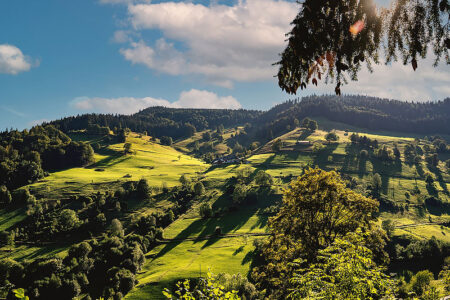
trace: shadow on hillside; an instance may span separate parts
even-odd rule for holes
[[[298,140],[304,140],[309,137],[312,133],[312,131],[308,130],[303,130],[301,134],[298,138]]]
[[[313,163],[313,165],[317,166],[322,169],[326,170],[329,163],[328,158],[330,156],[332,156],[332,154],[337,148],[339,144],[337,143],[332,143],[334,144],[329,144],[324,147],[315,157]]]
[[[161,250],[155,257],[156,258],[161,257],[182,243],[186,239],[196,234],[196,238],[192,238],[194,243],[205,242],[200,249],[204,249],[212,245],[221,239],[222,237],[215,234],[216,227],[220,226],[222,234],[223,235],[229,234],[235,232],[244,226],[252,216],[256,214],[259,209],[269,206],[272,203],[279,200],[280,196],[271,194],[265,190],[266,194],[258,198],[258,202],[254,204],[243,204],[239,210],[234,211],[227,209],[231,206],[232,200],[229,195],[225,194],[218,198],[213,205],[213,210],[217,211],[221,208],[227,210],[224,215],[218,217],[206,219],[200,219],[196,220],[178,234],[174,239],[174,241],[167,244]],[[253,230],[257,228],[262,228],[267,225],[268,215],[259,215],[256,224],[252,226],[250,230]]]
[[[382,193],[387,195],[389,192],[389,182],[392,177],[397,176],[401,176],[402,168],[401,161],[396,160],[392,161],[384,161],[380,159],[372,157],[370,161],[371,161],[373,168],[373,174],[377,173],[381,176],[382,184],[381,189]]]
[[[127,160],[131,158],[131,156],[127,155],[123,155],[123,153],[121,152],[116,151],[108,149],[104,149],[98,153],[102,155],[107,155],[107,157],[95,163],[88,167],[90,169],[95,168],[110,167],[117,164]]]
[[[443,177],[440,169],[429,164],[428,163],[428,168],[434,175],[435,173],[436,180],[439,184],[446,195],[449,195],[449,191],[447,187],[447,183],[445,181]]]

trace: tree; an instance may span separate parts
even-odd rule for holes
[[[148,183],[148,182],[145,178],[141,178],[138,183],[136,189],[138,196],[145,200],[146,200],[150,199],[151,193],[152,192],[151,188]]]
[[[200,216],[203,218],[208,218],[212,217],[213,213],[213,211],[210,203],[202,203],[199,209]]]
[[[59,224],[61,227],[63,231],[69,231],[78,226],[80,221],[79,220],[77,215],[76,212],[70,209],[64,209],[61,213],[59,217]]]
[[[130,143],[125,143],[123,148],[124,150],[124,154],[127,154],[132,153],[132,144]]]
[[[415,295],[421,296],[424,292],[429,286],[431,282],[434,278],[434,276],[430,271],[426,270],[418,272],[416,275],[415,274],[411,280],[411,286],[412,290],[417,294]]]
[[[208,131],[207,131],[203,133],[202,136],[203,140],[206,141],[210,141],[211,139],[211,133]]]
[[[0,203],[9,204],[12,202],[12,198],[11,194],[8,189],[5,185],[1,185],[0,188]]]
[[[109,230],[111,235],[114,236],[122,237],[124,236],[124,232],[122,224],[118,219],[113,219],[111,223],[110,230]]]
[[[245,185],[241,184],[237,184],[234,189],[233,194],[233,203],[234,205],[238,205],[242,203],[245,199],[247,194],[247,188]]]
[[[326,140],[330,143],[332,141],[337,141],[339,140],[339,136],[333,131],[328,133],[327,133],[325,137]]]
[[[302,121],[302,127],[305,128],[309,128],[309,124],[311,120],[312,119],[306,118],[305,117]]]
[[[382,227],[383,229],[386,233],[389,238],[391,238],[392,237],[395,230],[395,226],[391,219],[387,219],[382,221]]]
[[[315,120],[311,120],[308,125],[308,129],[314,132],[314,131],[318,129],[318,124]]]
[[[199,181],[200,182],[197,182],[194,186],[194,191],[196,195],[200,196],[204,194],[205,193],[205,189],[203,183]]]
[[[288,36],[288,45],[282,54],[279,63],[278,82],[281,89],[291,94],[295,94],[299,88],[304,89],[310,84],[317,85],[319,80],[327,78],[335,79],[336,86],[335,91],[337,95],[341,95],[341,85],[349,79],[356,80],[362,65],[364,61],[370,71],[373,63],[379,63],[380,49],[386,40],[386,62],[397,60],[399,52],[404,65],[411,64],[413,69],[417,69],[417,59],[426,57],[430,45],[436,57],[435,64],[444,56],[446,63],[450,63],[448,52],[450,45],[450,39],[448,21],[450,10],[450,5],[447,0],[440,1],[434,0],[395,0],[391,10],[377,10],[372,0],[347,1],[305,0],[300,7],[300,11],[292,23],[293,27]]]
[[[400,160],[401,156],[400,149],[399,151],[398,147],[394,147],[394,150],[393,150],[395,158],[397,159],[395,160]]]
[[[382,181],[380,174],[376,173],[372,176],[372,183],[371,181],[372,187],[373,196],[377,198],[379,197],[381,193]]]
[[[373,260],[373,256],[372,251],[365,246],[365,241],[360,230],[355,233],[351,232],[343,238],[338,238],[328,247],[318,252],[317,262],[309,265],[305,261],[298,263],[298,268],[291,280],[294,289],[288,297],[292,299],[378,299],[392,295],[393,282],[383,272],[383,268],[377,265]]]
[[[189,123],[186,123],[185,126],[187,134],[186,133],[187,137],[191,137],[195,134],[196,130],[196,127],[193,125]]]
[[[189,184],[190,181],[188,177],[184,174],[180,176],[179,181],[183,186],[187,186],[185,185]]]
[[[273,178],[269,174],[262,170],[259,170],[256,175],[255,178],[255,183],[261,186],[271,186],[273,183]]]
[[[360,228],[371,229],[371,223],[374,219],[373,213],[377,211],[378,202],[372,199],[363,196],[346,187],[345,183],[335,171],[328,172],[318,169],[307,169],[303,175],[292,181],[289,188],[284,192],[283,203],[278,214],[274,217],[270,218],[268,224],[271,235],[263,247],[262,253],[266,261],[263,265],[254,270],[253,276],[260,290],[266,289],[275,298],[281,299],[286,297],[288,281],[293,271],[291,263],[298,259],[305,259],[314,264],[318,252],[330,245],[338,238],[343,237],[348,233]]]
[[[283,145],[283,142],[279,139],[277,139],[272,145],[272,151],[277,152],[279,152],[281,149]]]
[[[194,150],[195,152],[199,151],[200,147],[199,142],[197,141],[195,141],[194,146]]]
[[[160,142],[161,140],[161,144],[168,146],[171,146],[173,143],[172,137],[164,136],[162,138],[161,136]]]
[[[437,154],[438,153],[433,153],[435,154],[427,155],[425,159],[428,164],[433,167],[437,167],[439,163],[439,158]]]

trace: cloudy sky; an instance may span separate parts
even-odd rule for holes
[[[292,0],[200,0],[196,1],[104,0],[82,0],[72,1],[50,0],[35,1],[23,0],[1,0],[0,5],[0,128],[25,128],[42,121],[89,112],[121,113],[130,114],[149,106],[160,105],[171,107],[239,108],[266,109],[291,97],[281,92],[275,80],[276,68],[272,66],[285,46],[284,35],[290,28],[290,23],[298,11],[298,5]],[[412,67],[399,64],[376,66],[374,75],[363,70],[359,82],[346,85],[342,92],[365,94],[396,99],[421,101],[438,100],[450,96],[450,67],[445,64],[433,69],[431,61],[420,61],[418,71],[412,72]],[[332,93],[334,86],[319,85],[300,95]],[[386,5],[390,0],[378,0],[378,5]]]

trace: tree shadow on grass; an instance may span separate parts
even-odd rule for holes
[[[161,257],[179,245],[186,239],[194,235],[198,238],[193,239],[194,243],[202,242],[205,241],[205,237],[209,237],[200,249],[203,249],[209,247],[222,238],[220,235],[215,235],[216,226],[220,226],[222,234],[223,235],[235,232],[244,226],[252,216],[256,214],[259,209],[269,206],[282,198],[280,195],[274,195],[271,190],[263,190],[263,196],[258,197],[258,202],[254,204],[245,204],[241,205],[240,209],[235,211],[227,210],[231,206],[232,200],[229,195],[225,194],[218,198],[213,205],[213,209],[217,211],[220,208],[225,210],[225,214],[216,218],[202,219],[196,220],[178,234],[173,241],[165,245],[155,257],[156,258]],[[258,215],[258,219],[256,224],[252,226],[250,230],[257,228],[263,228],[267,223],[268,215]]]
[[[376,157],[372,157],[370,161],[371,161],[373,168],[373,174],[378,173],[381,177],[382,182],[381,189],[382,193],[387,195],[389,192],[389,182],[392,177],[397,176],[401,176],[402,168],[401,161],[384,161]]]
[[[203,249],[210,246],[222,238],[220,235],[215,235],[215,230],[217,226],[220,226],[223,235],[237,230],[243,226],[248,220],[256,212],[257,208],[248,208],[233,212],[230,212],[223,216],[217,218],[201,219],[196,220],[178,234],[173,241],[165,245],[163,249],[154,257],[156,258],[161,257],[182,243],[185,239],[195,235],[198,237],[193,240],[196,243],[204,241],[206,236],[210,236],[206,241],[206,243],[200,248]]]
[[[243,251],[245,247],[243,244],[242,246],[241,246],[234,251],[232,255],[235,256],[240,253],[243,252]]]
[[[324,148],[318,152],[314,159],[313,164],[313,165],[317,166],[322,169],[326,170],[327,168],[328,163],[329,165],[328,157],[332,155],[332,154],[337,148],[339,144],[337,143],[332,143],[334,144],[329,144],[324,147],[326,148]]]
[[[436,179],[441,187],[445,195],[449,195],[449,190],[448,192],[447,184],[444,179],[442,175],[442,173],[440,169],[436,167],[429,164],[428,163],[428,168],[436,177]]]
[[[312,133],[312,131],[310,130],[303,130],[301,134],[298,138],[298,140],[304,140],[309,137]]]
[[[104,149],[106,150],[102,150],[102,155],[108,155],[108,157],[104,158],[88,167],[88,169],[96,168],[109,167],[125,161],[131,159],[132,156],[126,155],[125,155],[121,152],[116,151],[108,149]]]

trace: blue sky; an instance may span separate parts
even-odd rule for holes
[[[281,0],[204,1],[88,0],[67,1],[53,0],[32,1],[25,0],[2,0],[0,4],[0,128],[25,128],[42,121],[88,112],[132,113],[150,105],[164,105],[174,107],[250,108],[266,109],[291,97],[280,91],[273,76],[277,71],[271,65],[283,49],[285,32],[289,30],[289,23],[296,13],[297,7],[293,1]],[[344,87],[344,93],[358,93],[390,98],[421,101],[442,99],[450,94],[450,75],[448,66],[442,65],[435,69],[426,60],[414,74],[409,67],[396,64],[389,66],[376,66],[375,75],[363,71],[358,82]],[[300,95],[332,93],[333,86],[320,85]]]

